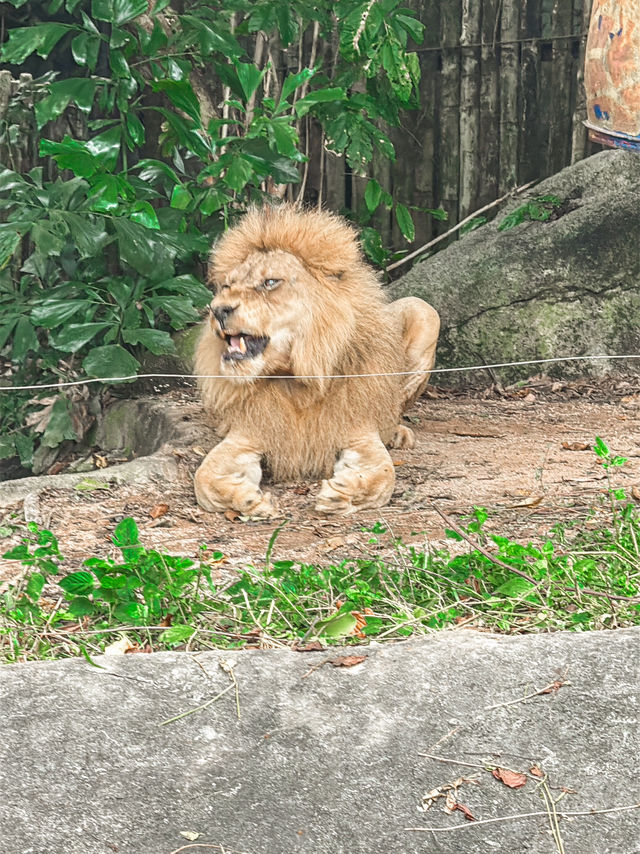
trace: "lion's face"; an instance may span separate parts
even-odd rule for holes
[[[215,283],[217,293],[210,306],[211,330],[221,341],[220,368],[222,373],[235,376],[294,374],[293,356],[297,340],[309,334],[317,293],[313,279],[296,257],[286,252],[278,251],[252,253],[243,263]]]

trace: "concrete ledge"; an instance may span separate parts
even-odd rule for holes
[[[545,816],[478,826],[435,835],[404,830],[426,824],[445,827],[466,823],[461,812],[446,816],[437,805],[425,814],[417,810],[424,793],[475,770],[418,756],[421,751],[480,765],[487,761],[526,771],[536,762],[548,775],[554,796],[569,788],[560,808],[571,811],[611,808],[640,802],[637,764],[640,751],[639,704],[640,629],[505,638],[464,631],[440,634],[420,641],[358,648],[367,660],[354,667],[315,666],[344,652],[234,651],[193,655],[183,653],[102,657],[99,670],[82,660],[9,666],[0,670],[2,737],[0,741],[0,851],[7,854],[169,854],[190,843],[180,831],[200,832],[194,851],[216,850],[252,854],[419,854],[485,854],[489,851],[546,854],[557,851]],[[639,854],[639,810],[560,820],[566,854]],[[522,789],[512,790],[480,769],[478,783],[463,784],[458,797],[478,819],[544,810],[544,802],[532,779]],[[241,718],[237,717],[233,689],[205,709],[161,727],[160,722],[209,701],[232,683],[219,662],[233,659],[239,688]],[[525,696],[565,673],[571,684],[517,704],[486,708]]]

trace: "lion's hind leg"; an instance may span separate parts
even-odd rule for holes
[[[439,316],[435,309],[423,300],[416,297],[406,297],[390,303],[386,308],[399,320],[404,350],[404,369],[409,375],[400,378],[403,390],[403,402],[405,410],[419,397],[426,387],[435,361],[435,355],[440,325]]]
[[[320,512],[336,515],[348,515],[359,510],[378,508],[387,504],[391,497],[395,482],[395,474],[392,461],[387,450],[377,434],[371,434],[353,439],[343,451],[335,465],[333,477],[322,482],[315,509]]]

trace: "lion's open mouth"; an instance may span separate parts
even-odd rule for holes
[[[232,334],[224,333],[224,340],[226,341],[228,349],[223,353],[222,358],[228,361],[239,361],[254,358],[262,353],[267,345],[269,338],[249,335],[245,333]]]

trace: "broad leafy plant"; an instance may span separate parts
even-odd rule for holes
[[[386,129],[399,123],[402,110],[416,107],[420,65],[409,44],[421,42],[424,26],[395,0],[319,0],[193,2],[174,10],[167,0],[41,0],[10,0],[7,35],[0,58],[8,69],[27,68],[38,77],[31,90],[33,132],[38,135],[39,161],[26,171],[13,162],[11,151],[20,140],[21,126],[9,118],[0,123],[0,145],[7,154],[0,176],[0,345],[14,384],[57,379],[112,378],[135,375],[145,349],[159,355],[174,352],[170,333],[196,320],[209,295],[199,282],[209,246],[216,235],[251,202],[270,196],[304,200],[313,156],[322,161],[326,149],[343,158],[351,171],[364,176],[375,155],[394,160],[394,149]],[[49,409],[53,425],[41,417],[47,404],[26,392],[17,404],[5,394],[0,403],[0,458],[18,454],[23,465],[31,465],[35,424],[47,444],[81,438],[74,394],[69,393]],[[402,234],[413,240],[414,225],[411,211],[372,179],[358,217],[365,224],[379,207],[393,209]],[[364,229],[364,247],[372,259],[383,264],[388,255],[374,229]]]

